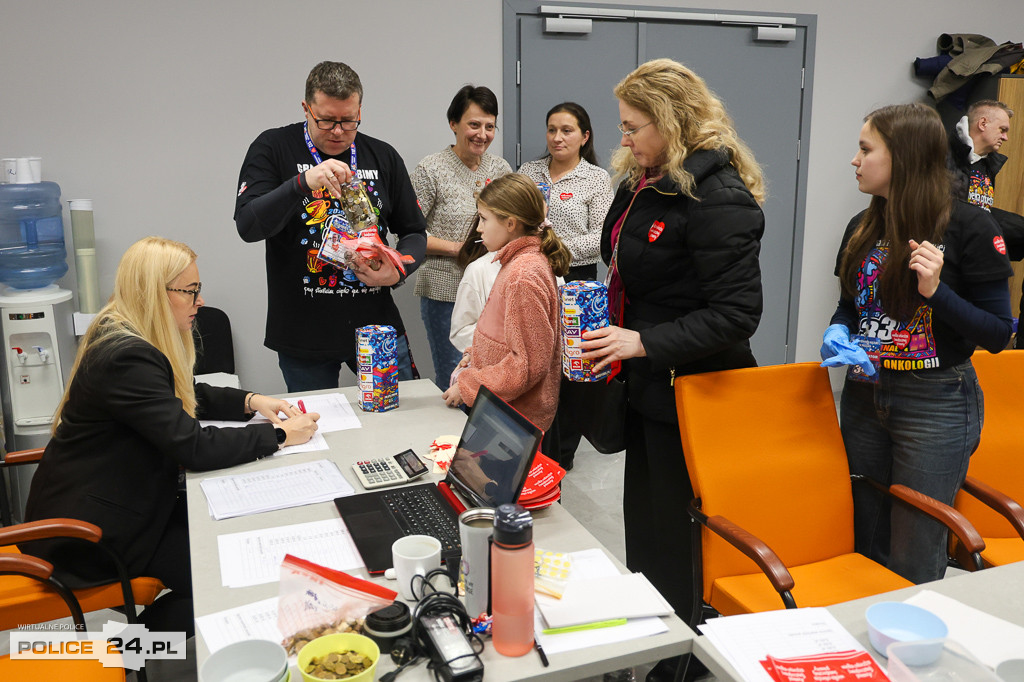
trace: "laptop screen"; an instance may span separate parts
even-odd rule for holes
[[[451,464],[446,481],[475,506],[492,507],[517,500],[544,433],[483,385],[478,393]]]

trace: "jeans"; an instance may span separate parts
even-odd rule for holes
[[[979,443],[984,411],[982,392],[973,367],[969,361],[955,367],[901,372],[881,369],[878,385],[847,380],[841,397],[841,427],[851,473],[865,475],[885,485],[902,484],[951,506],[965,478],[970,457]],[[944,526],[903,503],[894,503],[868,484],[858,483],[853,488],[856,550],[917,584],[942,578],[947,564],[947,532]]]
[[[356,356],[343,360],[332,359],[328,360],[302,358],[278,352],[279,365],[289,393],[335,388],[339,387],[339,377],[341,365],[343,362],[358,376]],[[414,374],[412,360],[407,338],[404,334],[398,334],[396,341],[396,350],[398,369],[398,381],[405,381],[417,378]]]
[[[435,374],[434,382],[442,392],[447,390],[449,386],[451,373],[462,359],[462,353],[455,348],[449,340],[451,329],[451,320],[455,302],[440,301],[421,296],[421,316],[425,326]]]

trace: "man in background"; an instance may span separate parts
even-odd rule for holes
[[[994,100],[980,100],[970,106],[967,113],[956,125],[950,139],[950,149],[955,175],[954,189],[957,197],[991,212],[1002,230],[1007,254],[1011,260],[1021,260],[1024,256],[1024,217],[1012,212],[994,208],[995,177],[1008,159],[998,150],[1008,139],[1013,111],[1005,103]],[[1018,332],[1015,342],[1015,348],[1024,348],[1024,339]]]

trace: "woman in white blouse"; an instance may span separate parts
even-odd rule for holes
[[[608,172],[598,166],[594,150],[593,133],[589,115],[581,105],[573,102],[564,102],[553,107],[547,114],[547,156],[524,164],[518,171],[541,183],[546,183],[550,187],[549,206],[549,218],[557,234],[572,253],[572,263],[566,281],[581,279],[596,279],[602,226],[613,196]]]
[[[455,143],[421,160],[411,176],[412,185],[426,219],[428,236],[426,256],[417,273],[415,293],[421,297],[421,314],[427,333],[435,374],[435,382],[442,391],[447,390],[451,373],[463,355],[449,342],[450,322],[462,270],[454,260],[469,231],[477,211],[475,194],[493,180],[511,172],[509,164],[503,159],[486,153],[497,131],[498,102],[493,92],[487,87],[466,85],[457,92],[447,111],[449,126],[455,137]]]

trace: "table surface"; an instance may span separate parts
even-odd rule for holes
[[[400,407],[385,413],[364,413],[356,405],[357,387],[348,387],[319,393],[340,392],[347,397],[363,427],[324,434],[330,450],[269,458],[226,470],[211,472],[190,472],[187,476],[194,609],[197,617],[263,600],[278,595],[278,583],[230,589],[221,585],[217,541],[219,535],[339,517],[334,504],[329,502],[216,521],[211,518],[200,482],[206,477],[245,473],[327,458],[334,461],[358,494],[363,491],[351,468],[351,463],[369,456],[386,456],[410,448],[419,454],[426,453],[429,444],[436,436],[461,433],[466,417],[461,411],[445,407],[432,380],[400,382]],[[666,633],[616,644],[549,655],[550,667],[543,667],[535,652],[515,659],[496,654],[489,642],[481,655],[487,679],[574,680],[690,652],[695,635],[685,624],[674,615],[663,618],[669,629]],[[604,547],[558,503],[534,514],[536,540],[544,546],[568,552]],[[402,673],[401,680],[428,679],[426,667],[421,664]],[[210,655],[201,631],[196,636],[197,667]],[[378,676],[395,666],[383,656],[378,667]],[[370,578],[363,568],[349,572],[363,578]],[[395,590],[395,582],[372,578]],[[622,573],[627,569],[605,550]],[[302,679],[293,667],[293,679]]]
[[[903,601],[925,589],[947,596],[987,613],[1024,627],[1024,561],[1014,564],[956,576],[941,580],[830,606],[828,609],[845,628],[884,666],[887,661],[871,647],[868,637],[865,613],[869,605],[882,601]],[[718,681],[743,682],[738,673],[705,636],[695,638],[693,649],[697,656],[714,674]]]

